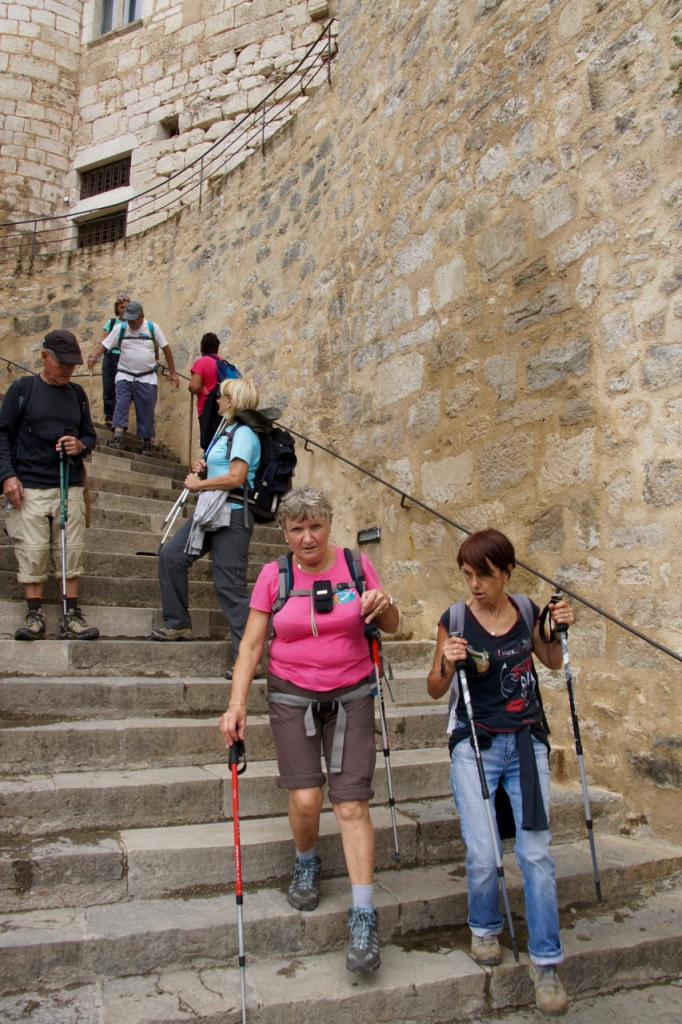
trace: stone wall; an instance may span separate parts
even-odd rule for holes
[[[63,212],[66,178],[70,168],[77,94],[77,82],[80,48],[81,0],[34,0],[29,4],[0,3],[0,207],[0,221],[20,219]]]
[[[332,90],[322,92],[256,157],[211,191],[201,213],[188,209],[172,222],[110,251],[20,264],[10,286],[23,311],[13,325],[5,274],[0,351],[31,355],[44,324],[67,320],[85,338],[94,338],[116,289],[131,285],[167,330],[183,367],[190,364],[203,330],[217,330],[231,358],[257,378],[266,402],[281,405],[285,422],[362,464],[468,528],[497,524],[513,537],[519,556],[676,649],[682,645],[678,528],[682,495],[679,380],[682,375],[679,139],[682,121],[671,64],[681,4],[648,0],[549,2],[534,0],[433,0],[418,5],[341,3],[339,53]],[[626,793],[633,828],[649,821],[662,833],[680,826],[679,665],[582,608],[571,636],[590,777]],[[360,526],[382,524],[383,542],[371,552],[404,611],[404,628],[416,637],[433,636],[439,613],[463,592],[454,557],[462,534],[320,453],[301,453],[300,479],[323,485],[334,495],[337,538],[351,541]],[[547,679],[545,692],[557,744],[569,744],[567,701],[559,679]],[[163,397],[161,429],[183,451],[187,408]],[[544,603],[551,590],[521,572],[514,584]]]

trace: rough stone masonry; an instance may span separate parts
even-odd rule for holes
[[[64,324],[92,342],[118,288],[131,285],[166,331],[183,368],[190,365],[203,330],[215,330],[242,371],[254,374],[268,403],[282,406],[284,422],[337,450],[470,528],[494,523],[512,535],[520,556],[674,648],[682,641],[680,578],[682,290],[680,138],[682,111],[673,64],[682,6],[678,0],[429,0],[416,4],[345,2],[339,3],[339,52],[332,81],[265,148],[209,192],[202,205],[110,249],[4,262],[1,273],[0,332],[3,354],[33,361],[44,329]],[[680,827],[680,737],[679,666],[584,610],[571,638],[589,776],[624,791],[633,820],[669,834]],[[462,535],[321,453],[301,454],[299,479],[326,486],[334,498],[338,539],[353,540],[357,527],[381,524],[384,538],[374,556],[405,611],[404,628],[417,637],[432,636],[439,613],[462,592],[454,557]],[[186,447],[187,407],[164,390],[159,420],[162,436],[180,452]],[[560,679],[547,679],[544,686],[556,742],[569,744],[567,699]],[[545,603],[550,590],[520,573],[515,585]],[[217,59],[230,63],[235,47],[228,41]]]

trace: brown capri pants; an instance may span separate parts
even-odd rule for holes
[[[21,508],[9,511],[6,520],[6,530],[13,544],[18,564],[18,582],[22,584],[41,583],[47,579],[51,553],[57,575],[61,573],[60,506],[60,488],[25,488]],[[69,489],[68,501],[66,579],[78,577],[83,573],[83,552],[85,545],[85,506],[83,488],[74,486]]]
[[[310,737],[306,736],[304,724],[305,707],[287,705],[270,701],[269,712],[279,771],[278,786],[285,789],[303,789],[321,787],[325,781],[325,775],[321,770],[321,754],[323,750],[327,767],[330,762],[333,738],[337,715],[335,706],[322,706],[315,714],[316,734]],[[376,759],[374,701],[372,696],[344,704],[347,717],[341,773],[329,773],[329,792],[332,803],[371,800],[374,794],[372,783]],[[312,700],[332,701],[373,680],[365,678],[352,686],[321,692],[307,690],[269,673],[267,683],[269,692],[289,693]]]

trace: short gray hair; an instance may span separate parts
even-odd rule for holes
[[[317,517],[331,522],[333,514],[331,504],[325,495],[310,488],[298,488],[288,492],[280,502],[277,512],[277,522],[283,528],[287,520],[311,520]]]

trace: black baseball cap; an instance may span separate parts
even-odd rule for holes
[[[45,335],[43,349],[49,351],[60,364],[67,365],[80,365],[84,362],[81,350],[74,334],[67,330],[54,330]]]

